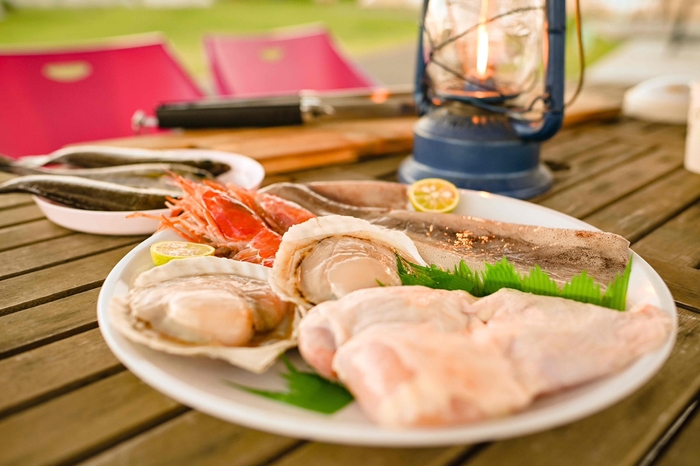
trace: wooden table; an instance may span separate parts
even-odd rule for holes
[[[97,327],[95,308],[100,285],[113,266],[143,238],[93,236],[65,230],[46,221],[27,195],[0,196],[0,465],[85,463],[90,465],[193,464],[302,466],[329,465],[566,465],[697,464],[700,458],[700,416],[694,416],[700,384],[700,177],[683,170],[684,128],[624,120],[613,124],[592,124],[568,128],[544,145],[544,158],[557,174],[553,190],[534,201],[630,239],[633,249],[652,263],[671,289],[679,308],[679,335],[673,354],[656,376],[638,391],[609,409],[569,425],[533,435],[493,443],[436,448],[393,449],[340,446],[282,437],[226,423],[178,404],[145,385],[122,366],[105,345]],[[265,183],[286,180],[373,179],[394,180],[402,155],[390,155],[348,164],[270,176]]]

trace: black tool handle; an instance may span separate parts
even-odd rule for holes
[[[158,120],[158,126],[162,128],[183,128],[187,129],[202,128],[268,127],[275,126],[299,125],[303,124],[299,97],[280,99],[274,103],[256,101],[198,102],[163,104],[156,109],[156,116]]]

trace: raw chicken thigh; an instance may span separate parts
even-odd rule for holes
[[[299,349],[303,357],[323,376],[332,379],[336,377],[331,365],[336,349],[356,334],[375,325],[400,322],[431,322],[440,329],[446,331],[457,331],[471,326],[484,325],[472,311],[471,305],[476,299],[468,293],[461,291],[434,290],[418,286],[371,288],[356,291],[338,301],[328,301],[317,306],[302,321],[299,328]]]
[[[668,314],[650,305],[641,305],[625,313],[565,299],[533,295],[506,288],[479,300],[466,293],[417,287],[391,287],[357,291],[339,299],[314,308],[300,326],[300,350],[305,359],[325,377],[336,377],[347,386],[367,415],[380,425],[393,428],[446,425],[469,422],[507,414],[522,409],[538,396],[598,378],[622,369],[641,356],[662,346],[673,325]]]
[[[618,371],[639,357],[659,347],[666,339],[671,327],[671,320],[668,314],[651,305],[639,305],[626,312],[615,311],[602,307],[561,298],[539,296],[510,289],[502,289],[496,293],[481,299],[472,306],[482,315],[487,316],[488,323],[484,328],[475,330],[471,337],[475,340],[489,339],[513,362],[520,380],[532,391],[538,394],[551,392],[597,378]]]
[[[337,351],[332,367],[355,397],[366,415],[382,426],[393,428],[448,425],[471,422],[507,414],[527,406],[533,397],[516,378],[511,362],[494,346],[488,342],[475,342],[460,332],[447,332],[432,323],[376,325],[354,337]]]

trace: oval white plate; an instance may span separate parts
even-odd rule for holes
[[[160,221],[144,217],[126,218],[134,212],[113,212],[76,209],[35,196],[33,196],[35,202],[49,220],[60,226],[73,230],[87,233],[109,235],[138,235],[154,233],[157,229]],[[248,189],[255,189],[259,187],[266,174],[262,165],[252,158],[227,152],[193,149],[167,150],[168,153],[176,156],[191,157],[195,156],[220,161],[230,165],[232,169],[217,177],[218,181],[225,183],[232,183]],[[149,210],[144,213],[156,216],[167,213],[168,209]]]
[[[267,374],[255,375],[220,362],[203,359],[192,359],[159,353],[126,340],[111,327],[107,315],[108,302],[112,297],[126,295],[129,285],[138,273],[152,267],[148,248],[153,242],[177,238],[174,233],[166,231],[157,234],[140,244],[119,262],[106,279],[98,300],[98,320],[103,335],[110,348],[126,367],[151,386],[182,403],[216,417],[253,428],[288,436],[346,444],[413,447],[471,443],[523,435],[567,423],[599,411],[632,393],[656,373],[670,354],[675,340],[677,315],[673,298],[661,278],[645,261],[635,254],[629,289],[630,303],[644,302],[656,305],[673,316],[674,326],[670,338],[660,349],[643,357],[620,373],[539,400],[526,410],[503,418],[454,427],[400,431],[386,430],[370,423],[354,403],[332,416],[321,415],[239,391],[224,382],[228,380],[245,385],[269,389],[284,389],[279,372],[284,370],[279,360]],[[549,209],[522,201],[486,193],[463,191],[457,213],[525,224],[591,230],[595,228],[581,221]],[[291,358],[299,364],[298,354]]]

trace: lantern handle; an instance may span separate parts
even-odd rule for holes
[[[425,34],[425,19],[427,14],[428,6],[430,0],[424,0],[422,10],[421,20],[419,26],[419,37],[417,51],[415,85],[415,90],[414,94],[418,116],[426,115],[430,108],[430,103],[427,97],[428,93],[429,85],[426,78],[426,69],[427,63],[425,59],[424,52],[423,38]]]
[[[512,120],[513,128],[521,138],[533,141],[543,141],[553,136],[562,127],[564,112],[564,81],[566,14],[565,0],[546,0],[547,33],[547,68],[545,80],[545,98],[547,102],[547,108],[541,120],[534,122],[529,122],[521,120]]]

